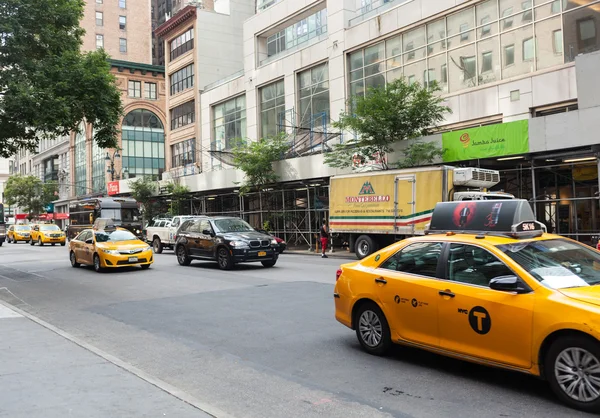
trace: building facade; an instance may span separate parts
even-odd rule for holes
[[[81,27],[86,30],[83,39],[83,50],[90,51],[103,48],[113,59],[148,64],[152,64],[151,8],[148,1],[130,0],[87,0],[85,5],[84,16],[81,22]]]

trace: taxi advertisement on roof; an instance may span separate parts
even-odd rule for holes
[[[332,232],[354,232],[397,233],[421,233],[425,230],[436,203],[441,200],[445,200],[442,195],[443,185],[443,176],[441,170],[431,170],[427,171],[415,171],[406,176],[396,171],[383,172],[352,176],[344,176],[331,179],[330,196],[330,225]],[[395,219],[394,202],[396,186],[398,199],[398,215]]]

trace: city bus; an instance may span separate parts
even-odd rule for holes
[[[70,223],[67,232],[67,237],[70,239],[74,238],[81,230],[92,228],[95,220],[101,218],[105,218],[112,219],[115,225],[119,227],[126,228],[137,236],[142,237],[142,219],[138,208],[138,204],[136,200],[132,198],[120,198],[88,198],[73,202],[69,206],[69,215]]]
[[[0,246],[3,246],[2,245],[6,239],[7,230],[6,225],[6,221],[4,209],[4,204],[0,202]]]

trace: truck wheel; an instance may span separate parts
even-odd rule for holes
[[[377,251],[377,246],[375,242],[374,242],[372,238],[366,235],[362,235],[356,240],[355,247],[355,252],[358,259],[362,259]]]
[[[153,241],[153,247],[154,253],[161,254],[163,250],[163,246],[161,242],[160,238],[156,237]]]

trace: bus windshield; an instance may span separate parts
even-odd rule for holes
[[[134,208],[122,209],[114,208],[116,209],[102,209],[100,218],[108,218],[119,221],[130,222],[139,221],[139,213],[138,209]]]

